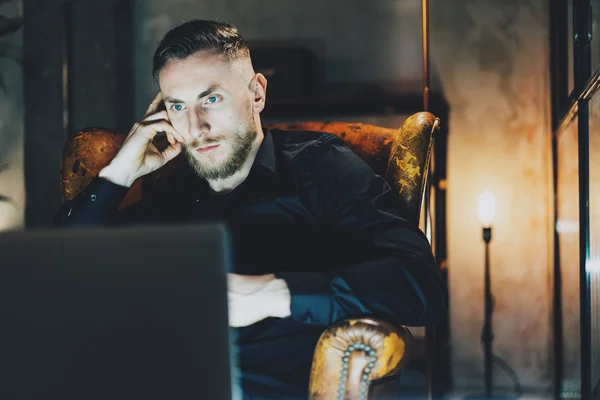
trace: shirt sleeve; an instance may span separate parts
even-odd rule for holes
[[[64,203],[62,207],[58,210],[53,223],[53,227],[86,226],[92,226],[107,225],[111,223],[127,193],[129,188],[118,185],[101,178],[95,177],[88,186],[73,199]]]
[[[291,314],[294,319],[307,324],[328,325],[340,319],[369,316],[383,318],[390,321],[411,326],[424,326],[437,321],[445,314],[447,307],[447,289],[426,237],[419,229],[400,215],[396,206],[396,195],[384,179],[377,175],[339,139],[334,137],[306,163],[311,166],[298,183],[303,202],[322,223],[329,241],[328,245],[336,261],[334,266],[331,257],[325,257],[320,272],[280,272],[275,275],[286,281],[291,294]]]

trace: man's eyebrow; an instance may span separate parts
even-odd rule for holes
[[[201,93],[197,98],[198,99],[200,99],[208,95],[217,90],[221,89],[221,86],[218,84],[213,84],[206,90]]]
[[[183,103],[183,101],[170,97],[167,97],[163,100],[167,103]]]
[[[222,87],[218,84],[214,84],[209,87],[209,88],[198,95],[197,99],[200,99],[212,93],[217,90],[222,89]],[[175,98],[169,97],[167,97],[163,100],[167,103],[184,103],[184,101]]]

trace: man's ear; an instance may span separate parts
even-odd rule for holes
[[[253,78],[251,83],[252,87],[253,97],[253,112],[260,113],[264,109],[266,100],[266,96],[267,80],[263,74],[257,73]]]

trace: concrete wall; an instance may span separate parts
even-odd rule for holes
[[[0,88],[0,195],[10,197],[14,202],[0,202],[0,231],[23,226],[24,222],[24,200],[25,202],[23,153],[24,139],[24,114],[22,68],[20,63],[12,58],[21,58],[22,46],[21,35],[20,31],[14,34],[0,38],[0,75],[4,88]],[[22,14],[21,0],[13,0],[0,5],[0,15],[14,17]],[[10,58],[2,57],[3,52],[10,54]]]
[[[491,246],[492,286],[496,302],[494,321],[494,352],[514,369],[524,387],[542,392],[551,386],[551,298],[550,273],[552,264],[551,183],[551,150],[549,118],[549,80],[547,2],[543,0],[455,0],[451,1],[433,0],[431,17],[434,27],[432,42],[433,59],[439,74],[441,87],[451,106],[448,166],[449,281],[451,297],[452,366],[456,387],[477,387],[482,381],[482,352],[479,341],[483,317],[483,270],[484,248],[476,212],[476,201],[479,193],[489,189],[495,194],[497,206]],[[511,382],[501,370],[495,369],[496,385],[511,389]]]
[[[292,41],[309,47],[322,57],[324,66],[324,79],[328,82],[359,81],[401,81],[405,90],[419,90],[421,79],[421,38],[420,0],[330,0],[326,2],[319,0],[201,0],[172,0],[168,1],[146,0],[136,0],[135,7],[137,30],[136,42],[137,50],[136,65],[137,75],[137,112],[142,115],[156,91],[151,80],[151,58],[157,43],[170,27],[194,18],[219,19],[236,25],[249,42],[280,41]]]

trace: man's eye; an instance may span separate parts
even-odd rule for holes
[[[217,96],[211,96],[207,98],[207,102],[211,104],[213,104],[217,102],[219,100]]]
[[[183,105],[181,104],[174,104],[172,107],[173,110],[176,111],[182,111],[183,109]]]

